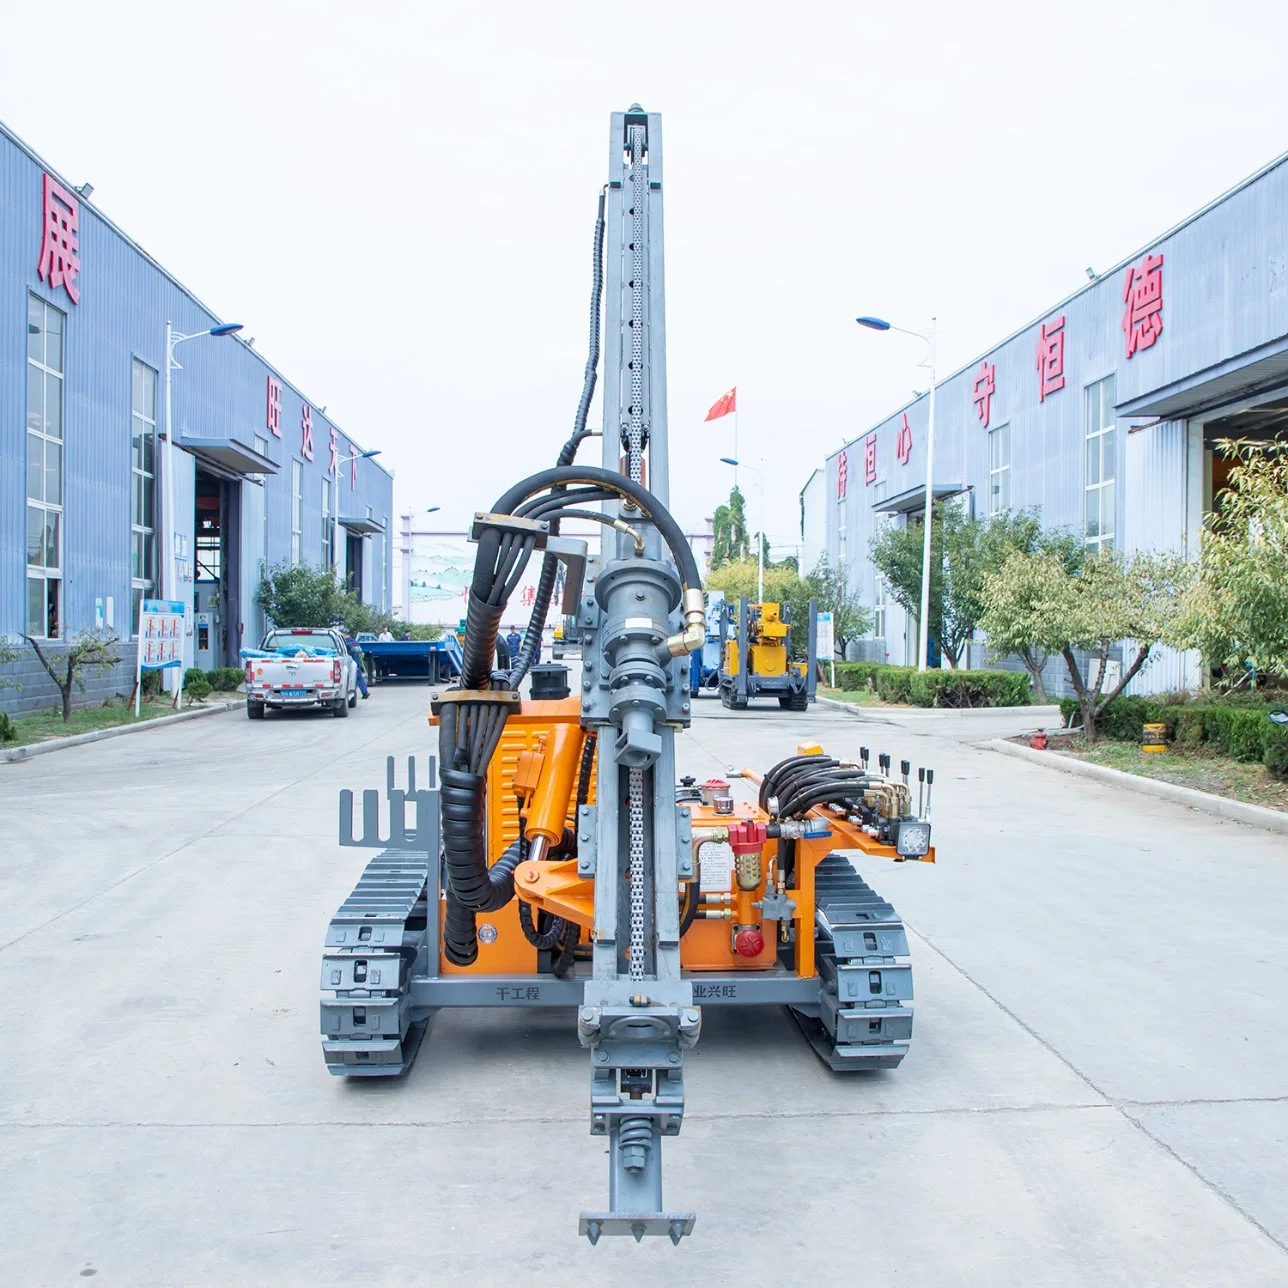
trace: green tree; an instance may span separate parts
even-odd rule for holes
[[[1209,663],[1221,667],[1238,680],[1248,673],[1288,675],[1288,448],[1278,443],[1221,442],[1219,448],[1234,459],[1227,486],[1216,498],[1214,512],[1207,516],[1195,582],[1186,597],[1181,636],[1186,644],[1199,649]]]
[[[71,715],[73,690],[85,691],[84,674],[109,670],[122,660],[117,651],[120,640],[114,636],[105,638],[95,635],[83,634],[69,640],[61,651],[54,651],[31,636],[24,636],[60,693],[63,722],[69,722]]]
[[[303,565],[280,564],[263,570],[254,600],[272,625],[280,627],[303,626],[327,626],[334,622],[341,623],[354,633],[366,632],[377,633],[387,628],[397,639],[407,632],[413,639],[430,640],[440,637],[441,628],[407,623],[362,602],[352,590],[342,589],[330,570]]]
[[[746,528],[745,498],[736,485],[731,491],[728,504],[717,507],[713,519],[713,547],[710,570],[714,571],[729,563],[747,559],[750,551],[750,539]]]
[[[816,601],[818,611],[832,613],[834,637],[843,658],[848,642],[857,639],[871,629],[873,621],[872,611],[862,603],[859,595],[849,584],[842,570],[832,569],[825,553],[803,583],[806,611],[810,597]]]
[[[930,602],[930,632],[952,667],[956,668],[985,611],[984,578],[999,569],[1010,552],[1034,550],[1042,534],[1037,515],[1029,511],[1004,511],[983,521],[968,514],[959,504],[935,505],[932,535]],[[886,579],[892,597],[911,615],[920,616],[924,525],[915,519],[902,528],[890,525],[873,540],[871,550],[872,561]]]
[[[1063,656],[1081,711],[1085,737],[1095,741],[1099,716],[1138,674],[1158,642],[1178,642],[1182,611],[1181,601],[1193,570],[1177,556],[1138,554],[1127,559],[1112,550],[1086,555],[1075,568],[1060,547],[1050,546],[1029,552],[1013,551],[998,571],[985,575],[984,597],[987,605],[980,622],[996,651],[1019,652],[1024,648]],[[1114,645],[1125,640],[1136,650],[1115,687],[1105,692],[1108,656]],[[1089,673],[1084,676],[1074,651],[1085,650],[1091,654]]]

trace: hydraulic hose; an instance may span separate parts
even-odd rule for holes
[[[679,934],[682,939],[696,919],[700,901],[700,882],[695,878],[689,882],[686,892],[685,900],[681,912]]]
[[[441,771],[441,789],[440,794],[445,864],[449,886],[462,905],[473,912],[493,911],[506,905],[514,896],[514,870],[521,858],[517,845],[511,846],[489,869],[484,848],[484,805],[485,775],[444,767]]]
[[[603,250],[605,230],[605,189],[600,190],[594,238],[588,350],[581,394],[575,415],[573,432],[557,458],[558,467],[570,467],[581,442],[588,434],[587,419],[596,384],[601,341],[601,313],[604,273],[603,266]],[[558,559],[548,554],[544,558],[528,627],[519,655],[512,665],[509,681],[511,688],[517,688],[533,663],[543,632],[557,573]],[[551,520],[551,533],[558,533],[559,522],[557,518]]]
[[[445,955],[454,964],[464,966],[472,965],[478,956],[476,925],[476,914],[480,911],[491,911],[502,906],[513,896],[514,870],[522,859],[525,848],[523,841],[515,841],[486,872],[488,882],[498,887],[508,883],[509,895],[500,902],[485,908],[471,908],[459,898],[452,883],[449,869],[449,881],[446,893],[443,934]],[[454,771],[443,771],[443,793],[446,798],[448,774]],[[444,809],[444,836],[446,840],[446,809]]]
[[[758,800],[761,809],[767,809],[769,797],[779,794],[780,786],[795,772],[836,766],[839,762],[831,758],[818,754],[791,757],[780,762],[769,769],[762,778],[759,789]]]
[[[675,560],[683,585],[689,589],[701,589],[701,580],[693,553],[679,525],[656,497],[641,485],[614,471],[592,466],[557,466],[532,475],[515,485],[499,498],[493,506],[493,513],[510,514],[524,501],[543,491],[560,485],[579,484],[604,488],[633,501],[655,525]]]

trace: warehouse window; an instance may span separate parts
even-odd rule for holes
[[[326,568],[332,567],[334,562],[333,541],[332,486],[330,478],[323,478],[322,483],[321,506],[321,567]]]
[[[873,638],[884,639],[886,632],[887,602],[887,585],[884,576],[879,572],[875,574],[874,585]]]
[[[302,462],[293,459],[292,464],[291,543],[291,562],[293,566],[300,564],[302,551],[303,503]]]
[[[1003,425],[989,431],[989,514],[994,515],[1010,508],[1010,470],[1009,425]]]
[[[1114,408],[1116,397],[1116,383],[1114,375],[1085,388],[1086,477],[1084,538],[1086,549],[1093,552],[1113,548],[1114,541],[1116,435],[1115,431]]]
[[[27,595],[26,634],[41,638],[57,638],[61,633],[63,478],[63,387],[65,315],[32,294],[28,301],[27,352],[27,424],[26,447],[27,475]]]
[[[155,550],[156,410],[157,371],[136,359],[132,363],[131,459],[132,463],[132,521],[131,525],[132,631],[137,633],[141,600],[152,597],[156,578]]]

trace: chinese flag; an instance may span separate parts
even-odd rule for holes
[[[711,421],[736,411],[736,386],[721,396],[710,409],[705,417],[705,421]]]

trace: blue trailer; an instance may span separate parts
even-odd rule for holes
[[[454,634],[448,633],[438,640],[428,641],[403,640],[399,641],[379,641],[372,637],[359,636],[357,642],[368,664],[369,674],[377,681],[412,679],[438,684],[460,675],[462,650]]]

